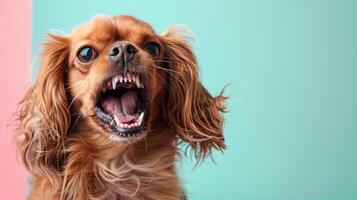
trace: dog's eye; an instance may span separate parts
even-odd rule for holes
[[[93,48],[89,46],[84,46],[86,47],[81,48],[78,52],[77,56],[79,61],[83,63],[87,63],[91,61],[96,58],[98,54],[96,50]]]
[[[150,42],[146,45],[145,49],[149,52],[148,53],[154,56],[156,56],[160,54],[160,48],[158,43],[154,42]]]

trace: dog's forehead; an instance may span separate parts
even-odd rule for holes
[[[148,36],[154,36],[156,35],[152,27],[143,21],[131,16],[121,15],[112,17],[108,16],[101,15],[95,17],[90,21],[78,27],[72,32],[71,36],[72,40],[77,41],[85,39],[98,42],[108,42],[109,40],[113,40],[113,38],[121,40],[126,40],[139,43],[143,40]]]

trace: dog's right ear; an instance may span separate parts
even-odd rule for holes
[[[65,90],[66,69],[68,64],[69,48],[70,39],[66,37],[53,35],[49,35],[47,41],[43,44],[42,59],[40,71],[34,84],[28,91],[21,103],[21,109],[19,113],[18,120],[19,124],[16,139],[19,151],[22,157],[24,163],[30,172],[35,175],[46,176],[51,180],[54,178],[53,173],[56,173],[60,167],[62,157],[64,155],[62,150],[65,136],[70,126],[70,117],[67,98]]]
[[[212,96],[200,81],[197,62],[191,47],[188,43],[186,35],[172,28],[166,31],[161,37],[161,41],[165,47],[166,59],[169,60],[170,69],[168,98],[164,110],[163,114],[171,127],[179,135],[182,140],[186,142],[191,146],[195,153],[198,163],[202,162],[204,158],[210,155],[213,149],[217,149],[223,151],[225,147],[223,132],[223,127],[224,119],[222,114],[225,110],[225,101],[227,97],[223,96],[223,92],[217,96]]]

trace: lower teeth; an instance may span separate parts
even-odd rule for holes
[[[144,112],[142,112],[139,117],[136,121],[136,122],[129,124],[122,123],[117,116],[114,116],[114,118],[110,123],[110,127],[113,128],[115,126],[119,126],[121,128],[130,128],[139,127],[142,123],[143,118],[144,116]]]

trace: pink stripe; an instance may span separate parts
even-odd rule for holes
[[[18,108],[17,104],[23,96],[30,83],[30,76],[31,24],[31,0],[1,0],[0,7],[0,25],[1,29],[0,40],[0,92],[0,156],[0,199],[14,199],[18,200],[25,199],[27,191],[27,174],[20,162],[20,158],[16,157],[16,150],[13,142],[14,128],[14,124],[12,115]]]

